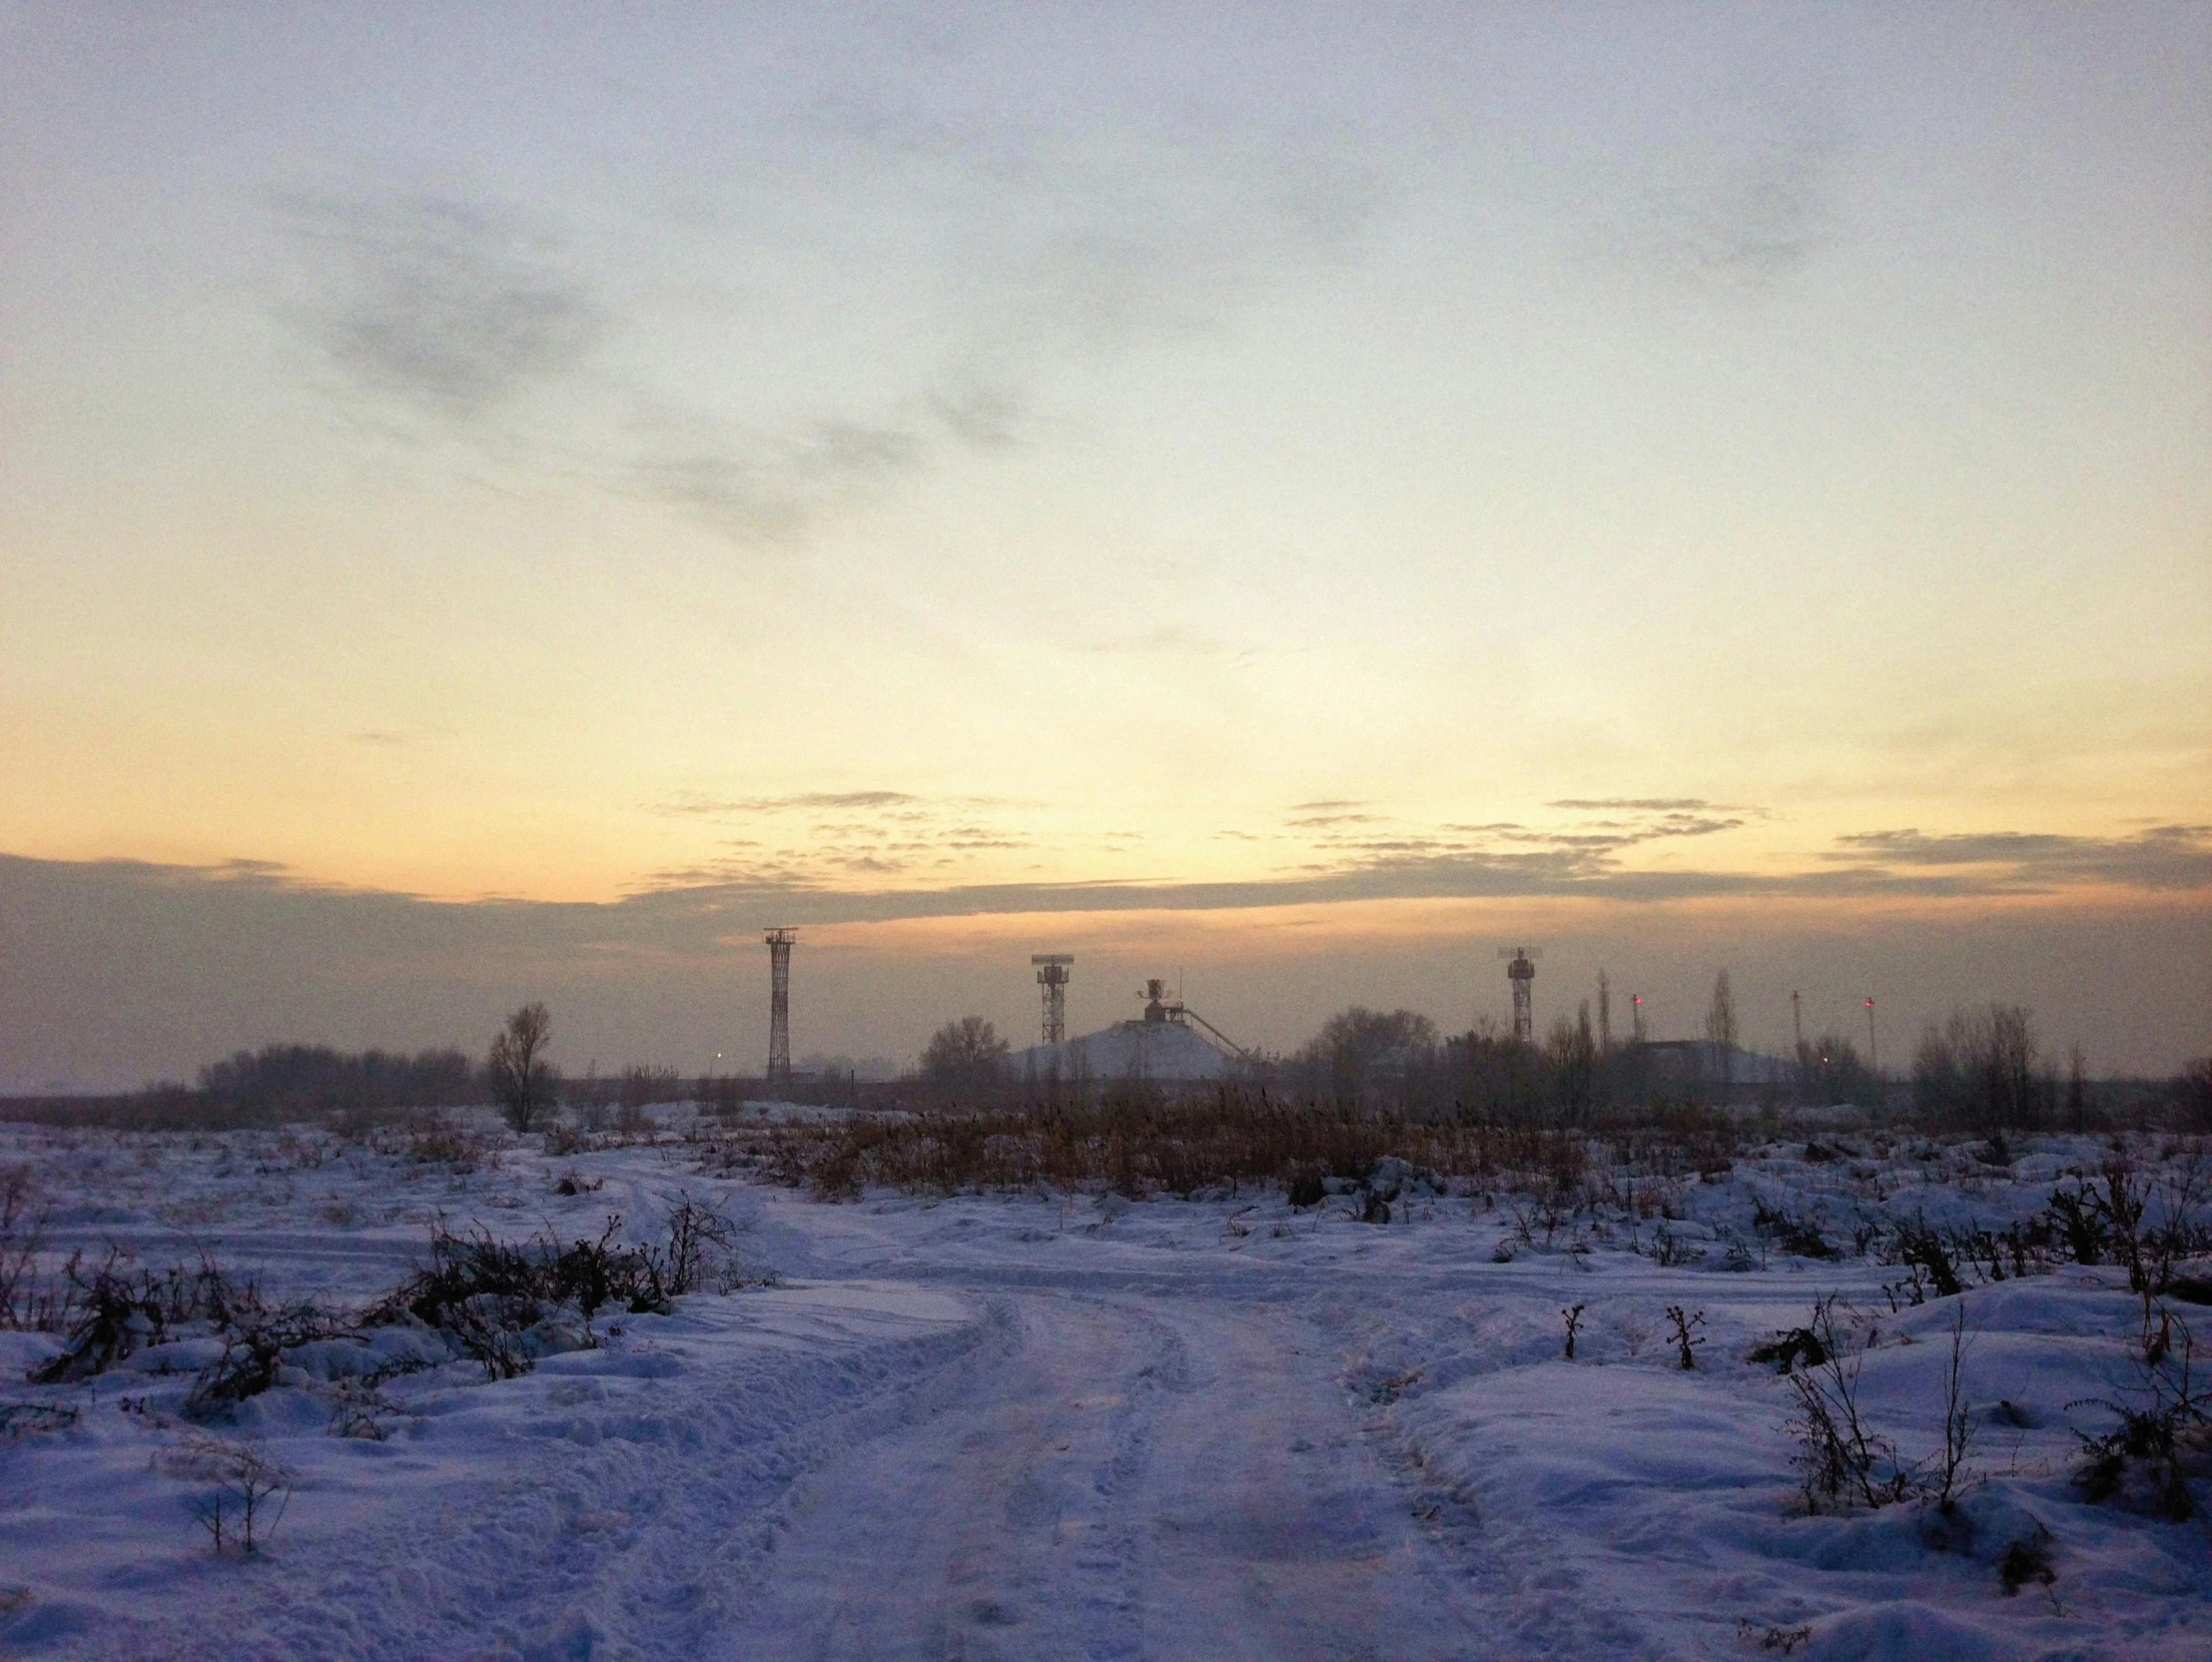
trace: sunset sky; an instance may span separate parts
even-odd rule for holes
[[[1076,950],[1075,1027],[1129,1015],[1137,977],[1186,975],[1189,1001],[1255,1044],[1292,1046],[1344,1003],[1412,1004],[1454,1031],[1506,1007],[1498,944],[1544,941],[1539,1019],[1567,1011],[1603,965],[1687,1034],[1719,968],[1739,978],[1750,1042],[1783,1044],[1792,987],[1826,1026],[1880,998],[1885,1064],[1952,1001],[2017,998],[2101,1070],[2169,1068],[2212,1038],[2212,7],[2162,6],[200,7],[4,4],[0,23],[0,1091],[134,1084],[267,1040],[479,1048],[513,1001],[547,997],[562,1066],[758,1064],[767,988],[760,925],[801,925],[795,1049],[910,1058],[938,1021],[973,1009],[1031,1037],[1030,951]]]

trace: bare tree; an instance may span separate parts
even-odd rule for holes
[[[2186,1064],[2181,1074],[2174,1083],[2174,1095],[2185,1126],[2195,1131],[2212,1131],[2212,1057],[2195,1059]]]
[[[535,1128],[553,1107],[558,1074],[542,1056],[549,1038],[550,1018],[544,1003],[532,1002],[515,1011],[493,1043],[486,1063],[493,1095],[511,1129],[524,1134]]]
[[[1943,1026],[1928,1025],[1914,1058],[1913,1087],[1916,1106],[1930,1116],[1985,1135],[2001,1130],[2033,1130],[2054,1087],[2039,1072],[2041,1054],[2031,1014],[2023,1007],[1995,1004],[1969,1010],[1954,1010]]]
[[[975,1088],[998,1080],[1009,1046],[990,1021],[975,1015],[945,1023],[934,1035],[923,1053],[921,1064],[924,1077],[937,1086]]]
[[[1724,968],[1717,977],[1706,1021],[1706,1036],[1719,1052],[1724,1099],[1733,1085],[1733,1059],[1739,1031],[1729,974]]]
[[[1399,1075],[1427,1061],[1437,1045],[1436,1029],[1430,1018],[1406,1009],[1383,1013],[1355,1005],[1331,1017],[1294,1058],[1306,1077],[1307,1089],[1346,1102],[1359,1102],[1368,1088],[1385,1076]]]

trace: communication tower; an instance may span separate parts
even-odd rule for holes
[[[1066,993],[1074,957],[1068,954],[1039,954],[1032,957],[1032,966],[1038,966],[1037,980],[1042,990],[1043,1022],[1043,1045],[1058,1046],[1065,1041]]]
[[[764,939],[771,953],[771,1002],[770,1039],[766,1078],[770,1085],[788,1085],[791,1077],[789,1026],[789,979],[791,950],[797,936],[797,929],[789,927],[775,927],[766,931]]]
[[[1515,948],[1512,953],[1507,972],[1512,991],[1513,1007],[1513,1033],[1516,1041],[1525,1044],[1533,1042],[1532,988],[1536,972],[1530,952],[1525,948]]]
[[[1640,993],[1632,995],[1632,1029],[1634,1042],[1640,1046],[1647,1042],[1647,1034],[1644,1009],[1644,1001]]]

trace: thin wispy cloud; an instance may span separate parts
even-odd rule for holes
[[[892,790],[865,790],[845,792],[815,792],[770,796],[717,797],[685,793],[652,805],[651,811],[662,814],[707,816],[777,813],[797,810],[842,809],[876,809],[902,807],[924,800],[909,793]]]
[[[336,903],[378,933],[397,927],[426,947],[465,917],[479,916],[548,944],[620,943],[702,951],[755,922],[846,922],[1063,912],[1238,910],[1376,900],[1576,898],[1642,904],[1705,898],[1992,898],[2112,885],[2212,899],[2212,828],[2174,825],[2135,839],[2093,839],[2022,833],[1940,836],[1886,830],[1843,838],[1815,869],[1784,873],[1689,869],[1628,871],[1589,848],[1556,847],[1479,853],[1426,847],[1416,838],[1344,862],[1318,862],[1263,878],[1217,881],[1100,880],[930,884],[870,889],[849,887],[849,878],[923,871],[929,862],[855,850],[800,868],[771,859],[703,863],[663,872],[625,899],[599,904],[494,899],[436,903],[401,893],[341,888],[305,881],[280,864],[242,859],[195,867],[129,861],[59,862],[0,855],[0,895],[59,888],[101,897],[112,910],[129,892],[225,892],[261,906],[289,898],[316,902],[319,929],[347,928],[328,907]]]
[[[633,327],[641,278],[606,251],[650,239],[669,210],[650,197],[628,211],[635,237],[598,224],[589,259],[553,209],[487,197],[291,190],[274,199],[278,221],[303,260],[309,297],[288,313],[318,349],[341,397],[363,403],[378,424],[457,438],[519,483],[532,474],[589,481],[613,494],[656,502],[748,547],[800,543],[825,519],[967,452],[989,454],[1021,444],[1071,369],[1225,330],[1254,303],[1343,263],[1375,222],[1384,195],[1356,134],[1228,129],[1199,119],[1097,131],[1067,113],[980,116],[933,110],[911,89],[833,83],[827,90],[732,136],[728,173],[687,193],[684,217],[727,225],[736,243],[656,241],[701,263],[690,287],[730,297],[713,305],[655,304],[651,332]],[[883,362],[865,398],[829,375],[812,396],[784,371],[772,391],[738,375],[724,400],[701,394],[680,354],[685,334],[710,351],[736,320],[753,329],[786,313],[824,327],[793,274],[828,259],[853,283],[850,309],[832,313],[825,362],[890,332],[915,349],[903,362]],[[707,251],[759,265],[752,281],[728,282]],[[685,294],[682,275],[659,272],[655,294]],[[875,246],[874,266],[851,267],[852,244]],[[745,205],[805,205],[764,219]]]
[[[2182,890],[2212,885],[2212,826],[2177,824],[2153,827],[2135,835],[2115,838],[2016,832],[1925,834],[1913,828],[1856,834],[1839,839],[1841,846],[1823,858],[1856,866],[1919,869],[1978,868],[1981,884],[2011,889],[2106,884],[2128,887]]]
[[[1661,812],[1683,812],[1704,810],[1715,806],[1704,799],[1692,798],[1596,798],[1592,799],[1559,799],[1546,804],[1553,809],[1575,811],[1607,811],[1630,810]]]
[[[287,193],[276,200],[276,212],[315,267],[316,295],[301,319],[337,371],[359,392],[417,416],[467,425],[515,404],[528,393],[577,371],[600,341],[609,321],[592,289],[563,256],[558,232],[509,206],[427,197],[402,197],[380,201]]]
[[[797,433],[709,431],[697,420],[668,426],[650,422],[639,453],[619,465],[615,487],[674,506],[741,543],[785,542],[803,533],[820,513],[861,497],[924,466],[930,455],[930,439],[922,429],[834,418]]]
[[[1781,289],[1810,268],[1836,237],[1836,172],[1845,148],[1831,127],[1808,111],[1770,108],[1722,97],[1711,110],[1684,111],[1677,132],[1645,135],[1645,143],[1617,161],[1613,176],[1597,199],[1607,204],[1592,238],[1603,263],[1640,280],[1725,294],[1754,295]]]
[[[1576,800],[1551,804],[1560,809],[1606,808],[1629,812],[1631,817],[1582,822],[1558,827],[1529,826],[1518,822],[1452,823],[1431,827],[1398,824],[1379,814],[1342,812],[1311,814],[1286,820],[1287,827],[1306,832],[1310,841],[1327,856],[1377,865],[1408,859],[1472,861],[1497,870],[1536,869],[1593,876],[1615,869],[1614,857],[1640,845],[1668,840],[1707,837],[1738,829],[1747,822],[1741,817],[1684,811],[1684,803],[1706,806],[1695,799],[1620,799],[1604,801]],[[1308,869],[1325,869],[1326,860]]]
[[[1705,279],[1747,289],[1770,289],[1796,276],[1813,261],[1830,234],[1830,176],[1834,147],[1802,131],[1772,134],[1747,155],[1731,157],[1700,180],[1656,182],[1648,201],[1652,210],[1649,252]]]

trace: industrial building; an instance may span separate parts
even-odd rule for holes
[[[1210,1083],[1238,1077],[1249,1064],[1244,1052],[1197,1013],[1165,995],[1163,980],[1147,980],[1141,1016],[1077,1038],[1038,1045],[1008,1058],[1013,1076],[1026,1081],[1055,1082],[1080,1089],[1125,1082],[1179,1085]]]

